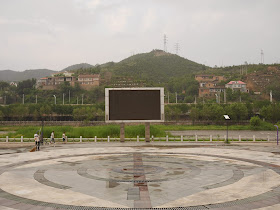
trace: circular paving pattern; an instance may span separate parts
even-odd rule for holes
[[[139,209],[143,208],[172,209],[178,208],[183,209],[210,209],[214,208],[225,209],[236,206],[248,209],[273,205],[279,203],[280,189],[276,183],[272,183],[273,179],[277,180],[280,173],[279,166],[253,160],[219,155],[191,153],[181,153],[147,152],[143,151],[131,153],[97,153],[73,155],[65,155],[57,157],[50,157],[20,162],[6,166],[0,167],[0,205],[11,206],[16,209],[20,209],[25,205],[53,208],[70,209]],[[249,194],[247,189],[250,183],[255,189]],[[195,202],[195,198],[200,198],[205,195],[205,201]],[[261,182],[266,184],[265,189],[257,189]],[[8,181],[12,182],[12,186],[3,183]],[[217,198],[211,195],[221,195]],[[80,205],[82,199],[85,205]],[[10,202],[16,202],[12,206]],[[43,195],[48,192],[47,196]]]

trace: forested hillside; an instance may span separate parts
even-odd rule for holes
[[[186,59],[174,54],[167,53],[163,51],[159,50],[154,50],[149,53],[138,54],[125,59],[118,63],[108,68],[114,75],[121,76],[128,76],[132,77],[136,79],[147,80],[158,82],[166,82],[172,78],[180,77],[192,74],[199,71],[205,70],[206,66],[194,62]]]
[[[0,81],[6,81],[10,82],[13,81],[15,82],[24,80],[31,79],[33,78],[38,79],[42,77],[49,76],[57,71],[46,69],[35,69],[33,70],[28,70],[21,72],[14,71],[10,70],[4,70],[0,71]]]

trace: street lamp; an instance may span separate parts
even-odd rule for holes
[[[56,104],[56,97],[57,96],[53,95],[55,100],[55,106]]]
[[[223,115],[227,123],[227,132],[226,143],[229,144],[228,137],[228,122],[230,119],[229,115]]]

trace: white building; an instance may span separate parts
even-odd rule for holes
[[[231,81],[224,86],[227,88],[229,88],[233,90],[234,91],[240,90],[240,92],[249,92],[247,91],[247,87],[246,83],[245,83],[241,81]]]

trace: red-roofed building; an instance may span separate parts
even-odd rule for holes
[[[249,92],[247,91],[247,87],[246,83],[245,83],[241,81],[231,81],[224,86],[227,88],[229,88],[233,90],[234,91],[240,90],[240,92]]]

